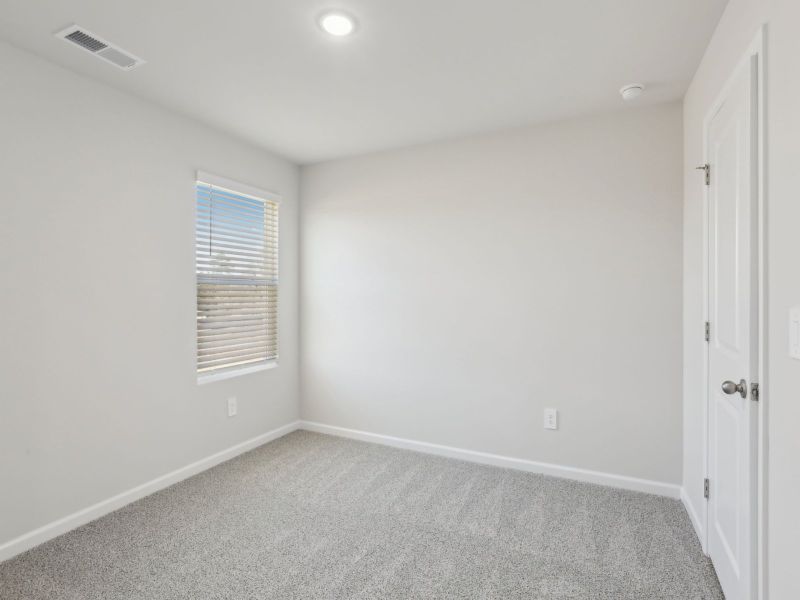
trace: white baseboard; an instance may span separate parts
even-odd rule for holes
[[[0,562],[5,560],[69,531],[114,511],[130,503],[208,469],[257,447],[294,431],[300,427],[300,421],[295,421],[219,452],[166,474],[36,529],[4,543],[0,544]]]
[[[0,545],[0,562],[12,557],[60,535],[121,508],[126,505],[294,431],[300,429],[401,448],[483,464],[537,473],[624,489],[681,499],[686,507],[698,535],[702,541],[700,523],[691,503],[680,486],[672,484],[516,458],[366,432],[307,421],[295,421],[185,466],[31,531]]]
[[[307,421],[300,421],[300,429],[406,449],[478,463],[542,474],[585,482],[680,499],[682,488],[678,485],[601,472],[510,457],[401,438],[377,434]]]
[[[707,554],[703,522],[700,520],[699,515],[687,493],[685,488],[682,487],[680,498],[688,514],[696,534],[700,542],[703,552]]]

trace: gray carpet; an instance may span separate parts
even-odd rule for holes
[[[115,512],[0,565],[0,596],[3,600],[232,599],[388,599],[392,598],[572,599],[722,599],[722,595],[709,562],[703,556],[684,509],[674,500],[463,462],[305,432],[296,432]]]

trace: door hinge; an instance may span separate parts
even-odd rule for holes
[[[751,383],[751,399],[754,401],[759,401],[760,397],[760,388],[758,383]]]
[[[703,170],[705,173],[705,184],[706,186],[710,186],[710,164],[706,163],[706,164],[696,167],[696,170]]]
[[[705,499],[709,499],[710,495],[710,483],[708,478],[704,478],[704,497]]]
[[[710,326],[710,322],[706,321],[705,324],[704,333],[705,337],[705,341],[708,342],[710,341],[710,331],[711,333]]]

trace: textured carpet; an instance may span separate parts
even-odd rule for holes
[[[296,432],[128,506],[0,565],[0,596],[3,600],[74,599],[86,600],[420,598],[675,600],[722,599],[711,564],[704,558],[683,507],[675,500],[469,463],[306,432]]]

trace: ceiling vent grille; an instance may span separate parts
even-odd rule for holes
[[[76,25],[72,25],[54,34],[55,36],[67,41],[123,70],[129,71],[145,63],[145,61],[86,30]]]

